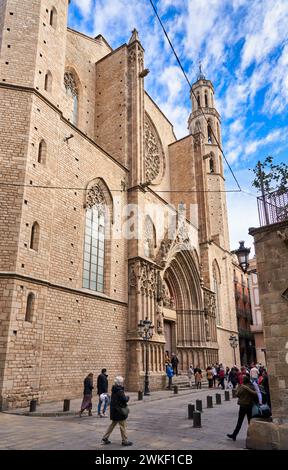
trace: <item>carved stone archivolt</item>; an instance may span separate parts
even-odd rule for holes
[[[181,246],[181,250],[190,250],[192,249],[190,240],[189,235],[189,230],[185,221],[184,220],[180,222],[178,229],[175,233],[174,238],[169,238],[167,230],[165,238],[161,241],[159,250],[156,256],[155,260],[161,267],[165,267],[169,253],[175,245]]]
[[[104,213],[105,212],[106,202],[104,194],[100,186],[101,185],[96,184],[89,189],[87,193],[86,203],[86,207],[90,208],[95,207],[100,211]]]
[[[144,131],[145,140],[144,144],[145,150],[145,171],[146,181],[149,181],[155,184],[159,183],[162,177],[164,169],[164,153],[160,139],[154,126],[147,114],[145,114]]]

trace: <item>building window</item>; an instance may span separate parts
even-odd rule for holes
[[[156,247],[156,232],[155,227],[150,217],[146,216],[144,228],[144,255],[147,257],[152,258],[154,255],[154,251]]]
[[[205,107],[208,107],[208,97],[206,92],[205,95]]]
[[[29,292],[27,299],[25,317],[25,321],[30,322],[32,322],[33,318],[35,301],[35,297],[34,293]]]
[[[215,171],[214,157],[212,155],[209,160],[209,165],[210,173],[214,173]]]
[[[212,132],[211,125],[208,121],[207,131],[208,137],[208,143],[212,143]]]
[[[55,30],[57,26],[57,12],[55,8],[54,6],[50,12],[50,17],[49,22],[50,26],[52,26]]]
[[[51,93],[52,89],[52,75],[50,71],[49,71],[45,74],[44,85],[44,90],[50,93]]]
[[[79,95],[77,86],[75,76],[72,72],[65,72],[64,77],[64,83],[66,94],[71,103],[71,113],[72,117],[71,122],[75,125],[77,125],[78,121],[78,100],[79,102],[78,95]]]
[[[89,289],[100,292],[104,292],[104,265],[105,243],[105,221],[106,203],[104,195],[99,185],[95,185],[88,192],[89,205],[86,210],[85,238],[84,247],[84,258],[83,281],[83,287]]]
[[[30,245],[30,249],[33,249],[34,251],[38,251],[39,246],[40,232],[40,228],[38,223],[36,222],[34,222],[32,226],[31,232]]]
[[[37,159],[38,163],[45,164],[46,162],[46,153],[47,147],[46,142],[42,139],[39,144],[38,149],[38,154]]]
[[[198,92],[197,96],[197,100],[198,108],[202,107],[201,106],[200,100],[200,96]]]

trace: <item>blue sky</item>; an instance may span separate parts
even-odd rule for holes
[[[249,193],[256,193],[251,184],[252,174],[249,168],[254,167],[256,162],[268,155],[274,155],[276,162],[287,161],[288,147],[288,121],[287,117],[288,101],[288,0],[155,0],[154,3],[164,23],[185,70],[191,82],[195,81],[200,58],[204,73],[214,84],[217,106],[222,118],[223,150],[242,188]],[[187,134],[187,119],[191,110],[188,86],[158,23],[148,0],[72,0],[69,9],[68,26],[93,37],[101,33],[114,49],[129,40],[132,28],[136,27],[145,52],[145,66],[151,70],[145,81],[145,88],[173,124],[178,139]],[[242,193],[227,193],[228,202],[231,249],[237,248],[239,240],[244,239],[249,247],[254,241],[248,234],[248,228],[259,225],[255,197]],[[226,167],[226,189],[237,189]]]

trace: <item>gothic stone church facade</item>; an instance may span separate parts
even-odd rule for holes
[[[181,370],[186,371],[190,363],[204,367],[218,360],[232,366],[233,356],[228,337],[237,331],[234,297],[232,264],[229,243],[222,159],[211,129],[221,142],[220,117],[214,105],[214,91],[212,83],[200,75],[194,85],[188,135],[179,141],[175,138],[172,125],[144,89],[144,50],[135,30],[127,43],[113,51],[101,35],[93,39],[67,27],[68,0],[2,0],[0,6],[0,182],[0,384],[2,409],[24,405],[33,397],[42,401],[81,396],[83,378],[90,370],[96,374],[106,366],[112,384],[113,374],[123,374],[128,390],[142,390],[145,365],[143,342],[138,333],[138,323],[147,317],[154,326],[154,334],[148,344],[148,353],[151,389],[165,386],[164,350],[177,353]],[[137,208],[142,217],[130,218],[129,207]],[[200,110],[201,105],[209,125]]]

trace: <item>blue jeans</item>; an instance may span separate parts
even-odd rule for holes
[[[101,401],[99,397],[98,410],[98,415],[102,414],[101,413],[101,406],[103,402],[102,399]],[[104,402],[103,414],[105,413],[108,405],[108,399],[106,398]]]

